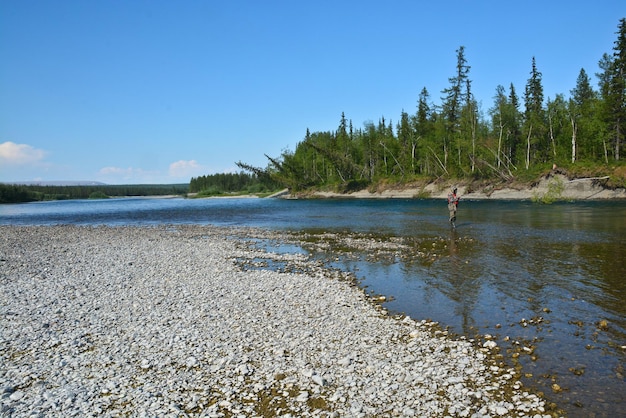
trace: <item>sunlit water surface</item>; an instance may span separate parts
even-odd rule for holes
[[[470,337],[487,334],[495,336],[510,365],[521,364],[524,384],[537,388],[571,416],[626,416],[626,287],[626,202],[581,202],[546,205],[509,201],[465,201],[460,205],[456,230],[449,228],[445,203],[436,200],[325,200],[237,199],[159,199],[129,198],[121,199],[47,202],[0,206],[0,224],[21,225],[48,225],[52,224],[107,225],[207,224],[222,226],[247,226],[303,232],[355,232],[388,236],[415,237],[434,244],[432,261],[368,261],[339,254],[315,254],[335,267],[354,272],[367,291],[388,296],[391,300],[384,305],[389,311],[405,313],[415,318],[430,318],[450,328],[452,332]],[[555,382],[564,390],[558,392],[551,388]],[[524,346],[532,348],[532,354],[519,349]]]

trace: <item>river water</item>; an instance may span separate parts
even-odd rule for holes
[[[220,226],[247,226],[309,234],[328,232],[340,234],[360,234],[380,241],[391,237],[417,240],[430,248],[431,258],[391,260],[318,253],[316,257],[326,259],[330,266],[353,272],[368,292],[388,296],[384,305],[389,311],[407,314],[416,319],[429,318],[454,332],[474,339],[489,333],[499,343],[506,363],[521,370],[525,384],[542,392],[570,416],[599,417],[626,416],[626,201],[592,201],[545,205],[522,201],[465,201],[460,204],[456,229],[449,228],[446,204],[439,200],[390,199],[386,200],[328,199],[324,200],[242,199],[159,199],[129,198],[122,199],[43,202],[0,206],[0,224],[21,225],[77,224],[98,225],[210,224]]]

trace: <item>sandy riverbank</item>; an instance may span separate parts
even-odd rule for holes
[[[543,400],[525,390],[512,371],[498,361],[496,344],[489,340],[480,348],[462,339],[455,340],[425,321],[390,317],[374,305],[348,278],[313,265],[302,255],[265,254],[244,243],[246,238],[262,236],[261,232],[200,226],[151,227],[25,227],[0,226],[0,341],[0,416],[210,416],[386,417],[407,416],[549,416]],[[268,258],[306,267],[306,273],[283,273],[261,269],[242,270],[241,265]]]
[[[601,180],[592,178],[580,179],[570,179],[560,173],[544,177],[534,185],[529,187],[512,187],[498,186],[488,187],[477,191],[471,190],[465,185],[458,185],[458,192],[464,199],[473,200],[540,200],[545,197],[549,197],[554,200],[593,200],[616,199],[626,199],[626,188],[611,189],[603,187]],[[345,194],[339,193],[318,191],[310,195],[310,197],[330,198],[414,198],[423,197],[441,199],[445,199],[450,190],[451,184],[439,184],[431,183],[423,187],[409,187],[395,188],[391,187],[379,192],[373,192],[366,189]]]

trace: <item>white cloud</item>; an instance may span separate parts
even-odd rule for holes
[[[206,175],[208,168],[200,164],[195,160],[180,160],[170,164],[169,169],[169,176],[176,178],[182,178],[189,179],[195,176]]]
[[[8,141],[0,144],[0,160],[3,164],[18,165],[32,165],[38,163],[43,160],[46,154],[45,150],[38,149],[26,144],[18,144]]]
[[[203,175],[207,173],[207,167],[200,164],[195,160],[179,160],[169,165],[169,169],[167,173],[158,170],[152,171],[131,167],[126,168],[114,166],[109,166],[101,168],[98,172],[98,180],[106,183],[117,184],[163,183],[164,184],[176,182],[187,182],[193,177]]]

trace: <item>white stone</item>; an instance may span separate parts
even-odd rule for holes
[[[497,343],[494,341],[486,341],[483,345],[483,347],[490,349],[492,349],[497,347]]]
[[[25,394],[23,391],[17,390],[10,394],[9,399],[13,401],[17,401],[23,398]]]
[[[504,407],[500,406],[496,406],[498,407],[495,407],[494,412],[498,415],[503,416],[507,414],[508,413],[508,409]]]
[[[321,376],[317,374],[314,374],[312,377],[312,381],[318,385],[321,386],[325,386],[326,382],[324,378]]]

